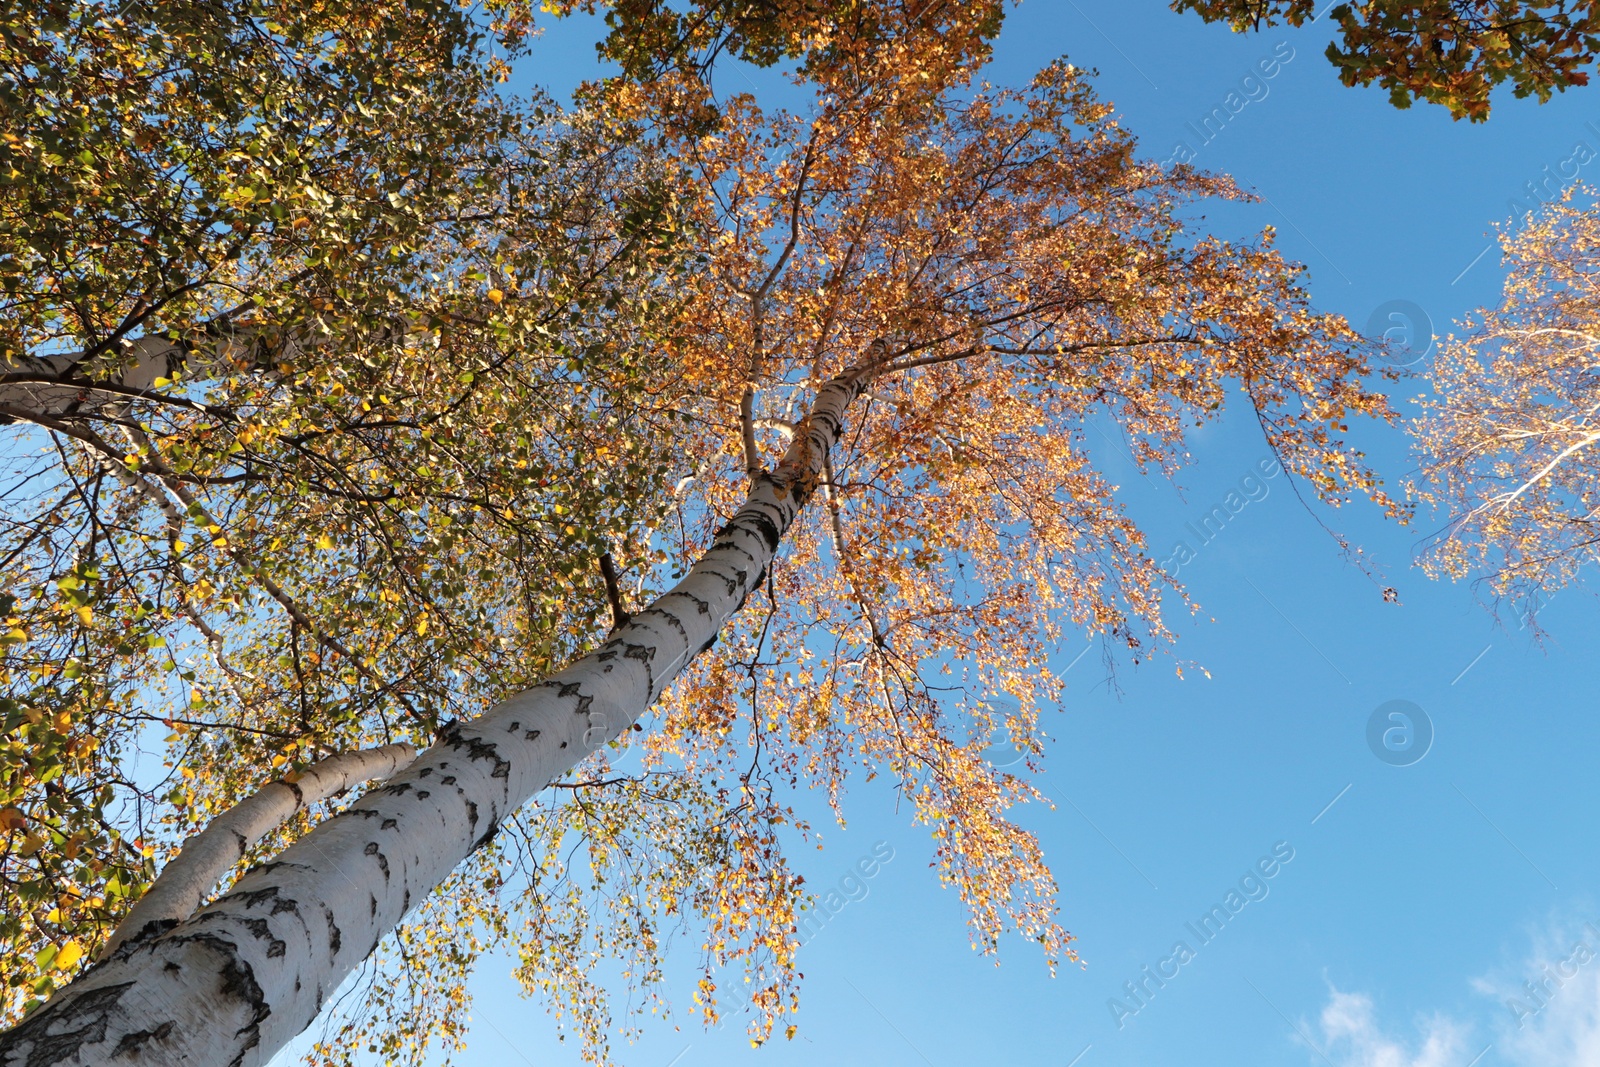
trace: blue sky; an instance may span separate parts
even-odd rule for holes
[[[849,831],[826,828],[823,849],[796,857],[812,885],[836,884],[881,842],[894,854],[801,952],[805,981],[798,1039],[753,1051],[735,1028],[708,1036],[686,1019],[654,1026],[619,1058],[632,1067],[816,1064],[1262,1065],[1356,1067],[1527,1067],[1600,1061],[1600,855],[1589,835],[1600,807],[1600,729],[1593,666],[1600,624],[1587,593],[1562,593],[1546,608],[1547,644],[1494,622],[1469,584],[1435,584],[1409,565],[1428,521],[1404,530],[1357,506],[1332,520],[1386,566],[1403,603],[1384,604],[1378,587],[1344,561],[1280,476],[1245,483],[1267,452],[1252,421],[1239,413],[1200,433],[1181,488],[1137,474],[1108,444],[1102,458],[1156,546],[1183,538],[1199,549],[1180,574],[1203,611],[1180,626],[1185,678],[1169,659],[1121,669],[1111,687],[1095,654],[1071,665],[1043,780],[1055,803],[1022,816],[1040,834],[1060,882],[1062,913],[1084,959],[1051,978],[1029,945],[1004,943],[999,966],[969,949],[960,902],[929,871],[930,840],[874,785],[851,795]],[[1099,71],[1098,85],[1156,160],[1187,140],[1197,165],[1230,173],[1264,202],[1209,210],[1206,227],[1239,237],[1273,225],[1287,255],[1307,265],[1316,306],[1422,338],[1497,297],[1503,275],[1486,231],[1586,142],[1600,149],[1600,88],[1575,91],[1545,106],[1504,98],[1487,124],[1454,123],[1437,107],[1394,111],[1381,91],[1344,89],[1323,57],[1325,26],[1241,36],[1170,11],[1161,0],[1026,0],[1008,18],[988,80],[1016,85],[1059,54]],[[469,1064],[578,1064],[539,1003],[519,1000],[503,967],[490,963],[478,978]],[[579,24],[554,31],[520,73],[563,94],[585,70],[590,30]],[[1394,701],[1434,735],[1423,759],[1382,761],[1369,746],[1369,721]],[[1395,482],[1410,470],[1402,429],[1366,430],[1360,442]],[[1203,547],[1189,528],[1243,482],[1254,498]],[[1203,145],[1191,126],[1236,91],[1249,102]],[[1206,942],[1192,928],[1233,889],[1239,910]],[[1423,388],[1415,379],[1395,387],[1402,402]],[[1530,998],[1526,981],[1545,981],[1550,997]]]

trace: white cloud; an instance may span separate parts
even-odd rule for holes
[[[1555,927],[1537,939],[1528,958],[1508,976],[1479,980],[1476,988],[1494,998],[1496,1010],[1496,1047],[1502,1061],[1521,1067],[1569,1067],[1581,1064],[1600,1064],[1600,928],[1591,925],[1581,929]]]
[[[1466,1050],[1464,1029],[1448,1018],[1438,1016],[1419,1022],[1423,1033],[1415,1052],[1382,1030],[1376,1020],[1373,1002],[1368,995],[1333,990],[1320,1018],[1325,1055],[1340,1067],[1459,1067],[1466,1061],[1461,1054]]]
[[[1320,1015],[1320,1050],[1335,1067],[1466,1067],[1490,1045],[1493,1051],[1483,1057],[1483,1063],[1509,1067],[1583,1067],[1600,1064],[1600,924],[1552,923],[1533,937],[1526,957],[1470,983],[1484,997],[1473,1019],[1455,1018],[1441,1014],[1419,1019],[1409,1034],[1385,1029],[1379,1022],[1373,1001],[1369,995],[1330,988],[1330,996]]]

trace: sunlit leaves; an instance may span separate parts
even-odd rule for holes
[[[606,136],[603,122],[499,97],[495,64],[526,30],[525,12],[499,4],[492,33],[455,2],[398,5],[376,0],[351,4],[48,4],[11,19],[0,47],[0,308],[6,528],[0,532],[4,839],[0,857],[0,955],[10,984],[1,1010],[9,1021],[78,965],[67,943],[89,953],[180,836],[270,777],[337,750],[402,735],[425,745],[444,718],[471,714],[584,646],[604,611],[592,563],[607,548],[628,564],[647,551],[631,531],[673,452],[648,388],[663,372],[648,326],[673,268],[673,210],[664,165]],[[149,390],[115,391],[143,344],[168,342],[171,354]],[[39,380],[68,382],[72,403],[37,405]],[[431,1039],[425,1024],[407,1039],[414,1051]]]
[[[1495,601],[1504,598],[1521,624],[1533,623],[1547,596],[1577,578],[1580,567],[1596,559],[1600,499],[1600,426],[1595,419],[1600,396],[1600,294],[1593,279],[1600,252],[1600,226],[1591,191],[1575,191],[1501,236],[1501,246],[1510,267],[1502,304],[1467,321],[1465,332],[1443,344],[1430,374],[1436,396],[1424,400],[1425,414],[1416,431],[1422,467],[1414,487],[1424,500],[1440,509],[1443,526],[1422,560],[1434,572],[1483,576]]]
[[[1142,468],[1181,472],[1190,428],[1235,403],[1254,410],[1270,446],[1330,504],[1365,496],[1399,510],[1345,436],[1351,418],[1392,416],[1382,397],[1368,388],[1361,342],[1342,320],[1309,309],[1297,269],[1273,252],[1270,233],[1246,246],[1190,236],[1182,214],[1199,197],[1242,195],[1226,180],[1146,163],[1079,70],[1058,62],[1022,91],[934,92],[933,100],[821,90],[810,114],[764,113],[748,95],[724,100],[722,125],[686,143],[705,255],[671,343],[693,411],[694,478],[683,481],[680,520],[657,533],[683,565],[714,538],[758,471],[808,428],[800,416],[819,385],[883,343],[888,354],[832,451],[825,477],[741,615],[667,697],[665,722],[646,737],[647,767],[682,767],[779,819],[784,790],[813,788],[839,806],[850,776],[891,781],[930,836],[935,869],[968,906],[974,945],[992,951],[1008,931],[1040,945],[1051,963],[1072,955],[1056,912],[1054,878],[1036,839],[1014,821],[1012,808],[1040,797],[1027,778],[1042,758],[1060,682],[1045,668],[1052,648],[1094,637],[1107,655],[1143,659],[1171,642],[1162,604],[1180,592],[1154,562],[1141,529],[1123,512],[1106,456],[1125,448]],[[697,1006],[713,1017],[745,957],[735,954],[706,969]],[[780,971],[761,985],[770,997],[750,1028],[759,1040],[781,1022],[787,988]],[[982,755],[1000,737],[1025,752],[1025,766],[999,771]],[[794,911],[747,905],[779,941]],[[959,85],[958,69],[930,81]]]

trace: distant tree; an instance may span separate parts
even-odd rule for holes
[[[1578,578],[1582,567],[1600,557],[1600,281],[1600,223],[1590,190],[1573,190],[1500,240],[1510,269],[1501,306],[1468,320],[1465,333],[1443,344],[1430,376],[1436,397],[1424,400],[1424,416],[1415,429],[1421,464],[1415,491],[1443,511],[1448,523],[1431,544],[1424,561],[1433,571],[1454,576],[1485,574],[1490,594],[1507,602],[1521,620],[1533,620],[1547,596]]]
[[[1346,86],[1377,84],[1388,90],[1393,105],[1404,109],[1417,99],[1447,106],[1453,117],[1482,121],[1489,117],[1491,90],[1508,81],[1516,96],[1548,100],[1553,92],[1588,84],[1590,67],[1600,53],[1600,4],[1592,0],[1370,0],[1335,5],[1328,13],[1339,27],[1341,39],[1326,51]],[[1173,0],[1174,10],[1197,12],[1208,21],[1227,21],[1235,30],[1258,29],[1281,21],[1298,26],[1321,16],[1329,0]]]

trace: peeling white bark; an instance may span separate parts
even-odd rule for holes
[[[501,821],[588,754],[628,729],[761,584],[786,531],[822,476],[824,458],[841,433],[843,414],[882,362],[883,346],[875,343],[865,361],[826,383],[775,471],[755,478],[746,502],[679,584],[614,632],[600,648],[452,732],[388,782],[239,880],[230,892],[172,929],[130,938],[0,1040],[0,1067],[150,1063],[237,1067],[262,1064],[314,1020],[326,998],[459,863],[493,836]]]
[[[122,365],[118,373],[92,381],[83,373],[87,370],[83,352],[60,353],[44,357],[15,357],[0,362],[0,407],[54,418],[87,408],[94,409],[110,404],[123,404],[136,395],[154,389],[157,378],[169,378],[192,358],[184,347],[161,338],[143,338],[123,345],[119,359]],[[233,341],[223,341],[208,364],[244,355],[246,346]]]
[[[210,821],[206,827],[185,841],[178,855],[165,865],[156,881],[112,933],[100,957],[107,958],[128,939],[158,933],[193,915],[223,876],[245,855],[248,849],[306,807],[331,798],[364,782],[390,778],[415,758],[415,747],[402,743],[361,751],[337,754],[311,765],[293,781],[275,780]]]

